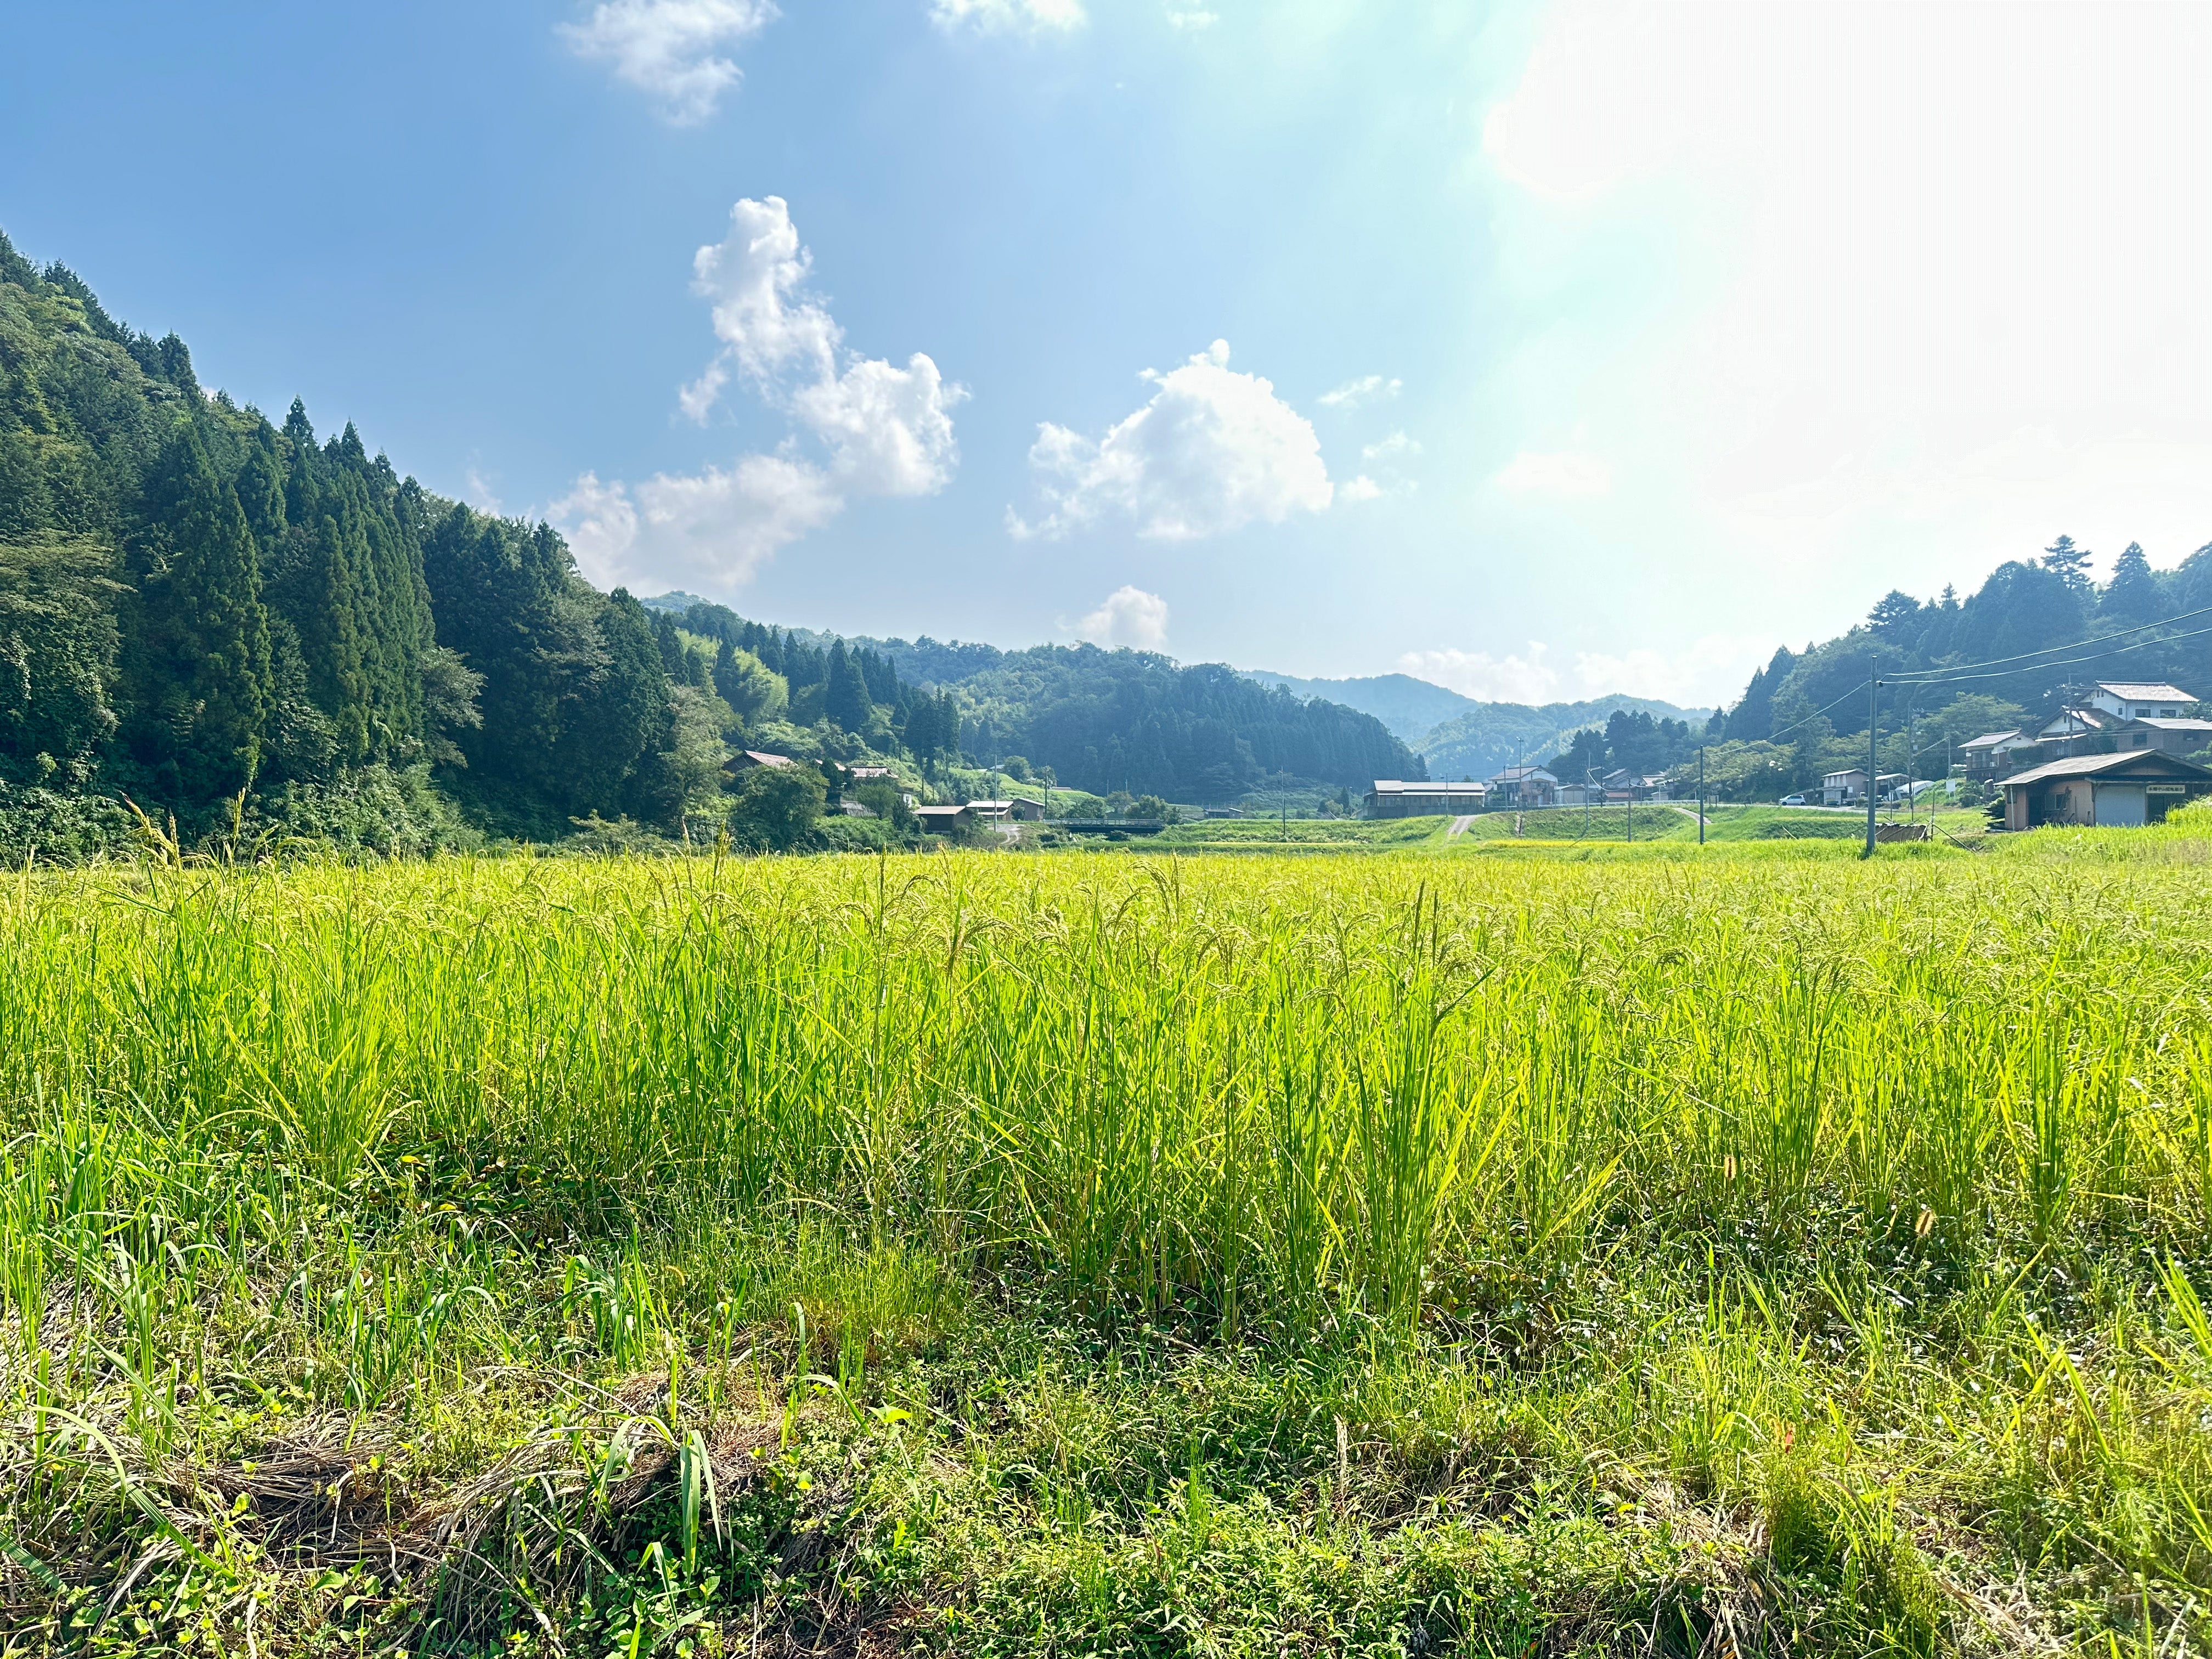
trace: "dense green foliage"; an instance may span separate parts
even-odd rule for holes
[[[1615,770],[1625,770],[1638,777],[1662,774],[1694,754],[1704,732],[1687,722],[1639,711],[1615,709],[1603,725],[1582,727],[1563,750],[1544,764],[1564,781],[1601,781]]]
[[[1648,864],[1443,858],[448,861],[374,868],[29,873],[0,884],[0,1626],[15,1652],[314,1652],[1156,1654],[2186,1652],[2210,1639],[2212,1060],[2206,842],[2160,829],[2024,836],[1996,853],[1655,847]]]
[[[1259,790],[1304,786],[1322,792],[1365,789],[1376,777],[1425,778],[1420,760],[1371,714],[1264,685],[1220,664],[1183,666],[1153,653],[1045,645],[1017,653],[973,644],[943,645],[926,639],[867,642],[903,675],[954,691],[967,721],[964,741],[971,756],[988,767],[1013,754],[1053,772],[1058,781],[1101,795],[1117,790],[1182,802],[1223,803]]]

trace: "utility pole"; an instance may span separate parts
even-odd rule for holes
[[[1705,842],[1705,748],[1701,745],[1699,751],[1699,763],[1698,792],[1698,844],[1702,847]]]
[[[1870,668],[1869,696],[1869,762],[1866,789],[1867,808],[1866,839],[1863,857],[1869,859],[1875,854],[1876,842],[1876,816],[1875,781],[1877,775],[1876,744],[1876,699],[1880,680]]]

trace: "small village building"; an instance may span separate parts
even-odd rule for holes
[[[2171,809],[2190,799],[2212,793],[2212,769],[2171,754],[2151,750],[2061,757],[2006,779],[2006,828],[2021,831],[2051,824],[2133,827],[2162,821]]]
[[[895,775],[893,769],[888,766],[864,765],[846,769],[848,775],[855,782],[891,780]]]
[[[1369,817],[1403,817],[1443,814],[1465,815],[1485,811],[1490,792],[1484,784],[1472,781],[1449,781],[1376,780],[1363,801]]]
[[[1821,786],[1822,805],[1831,806],[1844,805],[1864,798],[1869,775],[1863,769],[1851,769],[1829,773],[1824,776]]]
[[[1988,781],[2002,778],[2026,764],[2033,764],[2045,757],[2035,738],[2016,727],[2008,731],[1984,734],[1960,744],[1959,750],[1967,778]]]
[[[2114,748],[2117,732],[2130,719],[2103,708],[2067,708],[2036,730],[2034,734],[2044,759],[2074,757],[2110,751]]]
[[[748,750],[739,750],[725,763],[724,769],[733,774],[744,772],[762,767],[787,768],[798,763],[790,757],[777,753]]]
[[[1540,766],[1515,766],[1503,770],[1488,781],[1486,797],[1488,807],[1521,809],[1551,806],[1559,804],[1559,778]]]
[[[2168,683],[2100,682],[2085,701],[2090,708],[2109,715],[2122,722],[2154,719],[2172,720],[2184,717],[2189,706],[2197,701],[2191,694]]]
[[[913,810],[923,830],[939,833],[945,833],[964,830],[977,822],[969,805],[929,805],[917,806]]]
[[[2212,720],[2188,718],[2140,717],[2120,730],[2117,746],[2120,750],[2150,749],[2173,754],[2191,754],[2212,747]]]
[[[1026,798],[1012,798],[1001,800],[977,800],[968,803],[968,810],[977,822],[1042,821],[1046,815],[1042,803]]]

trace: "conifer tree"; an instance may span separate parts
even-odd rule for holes
[[[2087,587],[2090,580],[2088,568],[2094,556],[2087,550],[2077,547],[2069,536],[2062,534],[2045,550],[2044,567],[2062,576],[2071,588]]]
[[[204,804],[246,787],[258,771],[270,687],[270,641],[252,532],[234,490],[216,474],[196,428],[188,424],[171,441],[152,493],[153,523],[137,551],[138,601],[131,665],[137,683],[135,744],[173,799],[188,805]]]
[[[830,720],[845,731],[857,733],[866,730],[873,708],[865,681],[855,668],[841,639],[833,645],[829,659],[823,709]]]
[[[2112,579],[2103,594],[2104,612],[2116,620],[2134,623],[2154,621],[2162,614],[2158,580],[2139,544],[2131,542],[2116,562]]]

